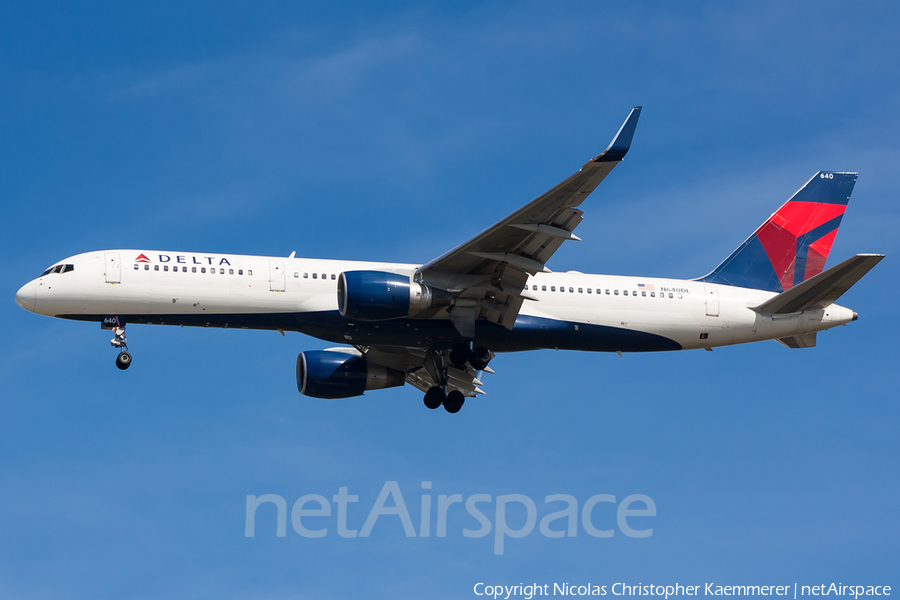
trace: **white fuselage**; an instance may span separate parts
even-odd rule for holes
[[[364,324],[338,315],[337,278],[344,271],[373,270],[413,276],[420,265],[140,250],[111,250],[80,254],[59,262],[73,267],[63,272],[45,274],[23,286],[15,298],[23,308],[47,316],[96,321],[111,316],[122,316],[129,322],[299,331],[328,340],[351,344],[410,345],[409,340],[421,339],[420,345],[442,339],[453,329],[445,313],[426,321],[412,317]],[[537,299],[524,301],[513,331],[489,331],[488,336],[497,335],[497,351],[514,351],[541,347],[607,351],[632,351],[705,348],[788,337],[824,330],[853,320],[853,311],[840,306],[786,315],[762,315],[752,309],[776,294],[771,292],[685,280],[599,275],[568,272],[536,274],[528,279],[527,294]]]

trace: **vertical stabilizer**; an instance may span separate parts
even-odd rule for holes
[[[742,244],[708,275],[698,281],[780,292],[786,290],[823,271],[828,256],[859,173],[818,172]]]

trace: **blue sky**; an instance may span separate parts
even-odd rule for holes
[[[897,166],[900,161],[900,43],[894,33],[900,12],[892,3],[649,3],[636,8],[597,3],[396,3],[389,7],[347,2],[331,8],[310,4],[157,3],[147,8],[95,3],[89,7],[31,3],[0,8],[0,227],[3,337],[0,351],[0,598],[454,598],[471,596],[474,583],[768,583],[897,585],[900,474],[897,391]],[[861,172],[828,264],[862,251],[889,256],[842,299],[861,320],[823,334],[813,350],[788,350],[773,342],[702,352],[624,356],[548,351],[498,356],[484,396],[454,415],[424,409],[420,394],[407,386],[334,403],[301,397],[293,381],[296,354],[330,345],[298,334],[130,326],[134,366],[125,374],[115,369],[107,333],[90,324],[52,320],[22,311],[12,300],[16,289],[55,261],[83,251],[118,247],[423,262],[443,253],[557,183],[603,149],[633,105],[645,108],[629,156],[583,206],[582,243],[565,245],[550,261],[554,270],[692,277],[708,272],[818,169]],[[348,520],[358,530],[386,481],[397,481],[417,530],[422,481],[432,481],[434,494],[526,494],[546,513],[543,497],[647,494],[658,507],[648,539],[575,537],[507,539],[503,556],[493,555],[493,537],[465,538],[460,530],[478,525],[463,510],[450,510],[447,538],[405,538],[398,517],[382,516],[368,538],[340,539],[331,518],[325,538],[275,537],[274,511],[259,510],[256,537],[244,537],[246,495],[279,494],[290,504],[307,493],[330,497],[346,486],[361,498]],[[519,527],[526,512],[512,507],[508,522]],[[613,509],[603,507],[596,518],[614,523]]]

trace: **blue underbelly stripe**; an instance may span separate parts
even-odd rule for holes
[[[324,312],[286,313],[146,315],[117,315],[128,324],[162,324],[184,326],[240,328],[295,331],[335,343],[409,347],[449,348],[463,339],[448,320],[398,319],[389,321],[367,322],[343,318],[337,310]],[[617,327],[572,322],[525,315],[519,315],[512,331],[488,321],[476,322],[476,345],[484,345],[497,352],[509,352],[542,349],[556,349],[615,352],[640,352],[681,350],[682,346],[673,340],[659,335]],[[105,315],[55,315],[60,318],[88,321],[100,321]]]

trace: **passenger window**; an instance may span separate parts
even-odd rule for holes
[[[234,275],[234,269],[229,269],[229,275]]]
[[[187,267],[185,266],[182,267],[182,272],[187,272]]]
[[[159,265],[154,265],[154,271],[159,271]]]
[[[139,269],[139,265],[138,264],[134,264],[134,270],[138,270]],[[54,270],[53,272],[58,272],[58,270]]]
[[[309,274],[308,273],[304,273],[303,276],[303,278],[308,278]]]
[[[538,290],[538,286],[536,284],[532,286],[533,291],[537,291]]]
[[[148,271],[150,269],[150,265],[149,264],[145,264],[143,269]],[[63,272],[65,272],[64,270]]]
[[[238,270],[238,275],[243,275],[243,270],[241,269]]]
[[[252,270],[248,270],[247,273],[248,276],[252,276]]]
[[[569,287],[569,291],[570,293],[574,293],[574,289],[573,287]]]
[[[299,278],[299,274],[298,272],[294,272],[294,276],[295,278]]]
[[[619,295],[619,290],[614,290],[614,295]]]
[[[225,275],[223,274],[225,274],[225,270],[224,268],[220,268],[219,270],[219,274]]]
[[[628,290],[623,290],[623,294],[624,296],[628,296],[629,295]]]
[[[583,293],[583,289],[579,287],[578,290],[579,293]]]
[[[163,271],[168,271],[168,265],[164,265],[163,267]]]
[[[674,297],[672,292],[669,292],[668,295],[669,298],[673,298]]]
[[[606,289],[605,292],[606,295],[610,295],[610,289]]]
[[[327,279],[327,276],[324,272],[322,275],[322,279],[324,280]]]
[[[592,288],[587,288],[587,293],[590,294],[592,293]]]
[[[197,268],[196,267],[192,267],[191,271],[192,273],[196,273],[197,272]]]
[[[655,297],[655,292],[651,291],[650,293],[650,297]]]
[[[547,291],[547,287],[546,285],[542,285],[542,287],[541,285],[542,291]]]
[[[313,273],[313,275],[312,273],[313,279],[317,279],[318,277],[317,278],[317,273]]]
[[[554,292],[556,291],[556,287],[555,286],[551,286],[551,291],[555,291]]]
[[[201,268],[201,273],[206,273],[206,268],[204,267]]]
[[[335,274],[331,274],[331,280],[335,280],[336,279],[336,275]]]
[[[646,291],[642,291],[641,294],[644,298],[645,297],[647,296],[647,292]]]

